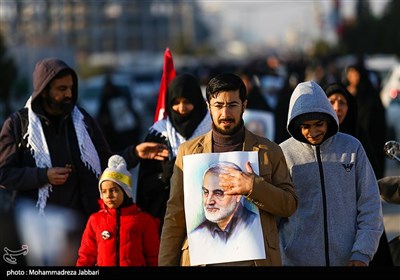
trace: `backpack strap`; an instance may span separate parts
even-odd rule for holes
[[[25,147],[27,147],[27,139],[24,139],[23,135],[24,136],[27,130],[28,124],[29,124],[28,115],[28,110],[27,108],[23,108],[19,110],[17,110],[14,114],[10,115],[13,120],[14,128],[16,132],[17,137],[16,141],[18,144],[18,148]]]
[[[23,108],[11,114],[10,118],[11,116],[14,131],[15,131],[17,147],[18,147],[18,152],[21,152],[21,148],[27,147],[27,140],[23,137],[26,133],[29,121],[28,118],[28,108]],[[1,193],[0,196],[1,204],[0,209],[7,211],[12,211],[17,194],[17,190],[0,189]]]

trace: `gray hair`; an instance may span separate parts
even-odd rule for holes
[[[220,161],[210,165],[207,170],[206,169],[203,175],[203,180],[207,173],[218,174],[228,174],[227,168],[231,168],[235,169],[241,171],[243,170],[236,164],[231,162],[225,161]]]

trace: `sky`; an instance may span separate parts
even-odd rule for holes
[[[329,25],[325,25],[325,28],[320,28],[319,22],[324,22],[328,23],[330,18],[329,12],[332,4],[332,0],[296,0],[292,1],[284,0],[228,0],[198,0],[199,4],[203,7],[205,13],[209,18],[207,22],[214,22],[213,27],[218,29],[221,38],[237,39],[238,35],[249,44],[259,44],[279,47],[280,45],[293,46],[297,44],[306,46],[314,37],[325,37],[327,41],[334,40],[335,35],[332,29],[329,29]],[[342,12],[342,16],[348,18],[354,14],[356,0],[341,0]],[[369,0],[373,13],[381,14],[388,0]],[[215,17],[219,18],[216,24]]]

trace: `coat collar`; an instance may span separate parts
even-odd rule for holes
[[[245,127],[245,135],[243,147],[242,151],[257,151],[259,150],[257,137],[247,129]],[[199,141],[198,145],[196,149],[195,153],[211,153],[212,151],[212,130],[210,130],[210,131],[206,133],[203,139],[203,141]]]

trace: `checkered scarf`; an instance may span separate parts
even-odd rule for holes
[[[185,138],[181,135],[179,133],[174,127],[171,122],[169,117],[156,122],[150,129],[150,134],[152,131],[156,131],[162,134],[168,141],[171,148],[172,153],[171,157],[177,157],[177,151],[180,145],[188,140],[192,139],[203,134],[207,132],[211,129],[211,125],[212,121],[210,115],[206,114],[203,119],[198,125],[191,136],[189,138]]]
[[[27,139],[27,145],[33,155],[37,167],[46,168],[52,167],[49,150],[39,117],[35,114],[31,108],[31,98],[29,98],[25,106],[28,110],[28,118],[29,122],[26,133],[23,137]],[[96,176],[98,178],[101,173],[100,161],[97,152],[89,135],[84,121],[84,117],[77,107],[75,106],[72,112],[72,118],[76,133],[82,161]],[[47,200],[52,190],[52,184],[47,184],[39,188],[38,195],[38,199],[36,207],[39,207],[39,214],[44,216],[44,209],[46,206]]]

